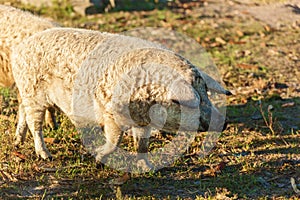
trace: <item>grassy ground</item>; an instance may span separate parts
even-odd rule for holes
[[[229,126],[221,135],[214,148],[208,156],[201,159],[198,155],[205,134],[199,133],[184,156],[168,167],[157,172],[138,175],[134,174],[128,179],[127,174],[108,168],[98,169],[93,159],[86,151],[76,130],[65,116],[59,115],[60,126],[58,130],[51,130],[46,127],[44,131],[47,141],[47,145],[54,158],[52,162],[39,160],[34,154],[33,141],[29,134],[24,145],[18,151],[12,146],[16,124],[17,106],[15,90],[4,88],[0,89],[0,142],[0,198],[67,199],[116,199],[226,199],[295,199],[299,198],[291,186],[290,178],[294,176],[299,189],[300,177],[300,58],[300,27],[288,25],[279,30],[275,30],[247,15],[238,15],[231,4],[227,1],[223,4],[209,4],[204,8],[202,3],[181,4],[172,8],[156,9],[151,11],[115,12],[85,17],[81,17],[73,13],[71,8],[66,4],[58,5],[51,8],[36,9],[12,1],[13,5],[30,10],[36,14],[51,18],[65,26],[86,28],[111,32],[119,32],[146,26],[171,28],[195,39],[212,55],[226,85],[235,94],[227,99],[227,115],[229,119]],[[152,145],[160,146],[161,141],[166,141],[172,136],[164,134],[152,138]],[[112,185],[110,181],[118,181],[120,177],[128,181],[119,186]],[[126,136],[122,146],[132,146],[132,138]]]

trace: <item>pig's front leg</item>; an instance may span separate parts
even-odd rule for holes
[[[137,166],[145,172],[147,172],[154,169],[153,165],[149,162],[148,158],[148,154],[149,138],[151,134],[151,128],[149,127],[133,127],[132,130],[133,135],[134,139],[134,142],[137,153]]]
[[[104,120],[104,129],[106,141],[104,145],[97,148],[96,151],[96,161],[105,164],[109,155],[114,152],[120,143],[122,139],[122,132],[119,127],[116,123],[112,115],[110,114],[106,114],[103,116]]]
[[[24,143],[26,135],[26,133],[28,129],[26,119],[26,115],[23,104],[21,102],[19,106],[18,117],[18,122],[16,131],[16,135],[15,146],[18,147],[19,147],[19,145]]]

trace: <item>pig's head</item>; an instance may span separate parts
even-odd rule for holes
[[[208,97],[207,90],[213,90],[225,94],[229,94],[221,85],[211,78],[208,80],[208,75],[204,75],[199,70],[195,69],[196,70],[194,79],[191,85],[183,81],[175,82],[172,84],[171,89],[168,94],[168,98],[172,103],[168,110],[168,117],[166,120],[166,125],[164,128],[168,128],[175,127],[173,128],[180,127],[179,130],[188,131],[222,131],[226,126],[225,120],[225,116],[220,113],[213,105]],[[208,86],[214,85],[214,88],[209,88]],[[180,121],[179,126],[176,124]]]
[[[222,131],[225,127],[225,116],[220,113],[212,104],[208,97],[207,91],[210,90],[227,95],[230,93],[212,78],[195,68],[193,71],[193,80],[190,82],[182,78],[174,79],[170,84],[162,85],[144,85],[136,89],[134,93],[131,96],[129,105],[130,117],[134,122],[140,126],[147,126],[149,125],[158,129],[166,131]]]

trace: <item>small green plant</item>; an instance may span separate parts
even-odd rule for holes
[[[298,61],[292,57],[296,53],[299,42],[295,39],[300,30],[286,28],[281,31],[266,30],[262,23],[252,18],[236,16],[231,12],[207,9],[216,4],[208,2],[203,14],[199,1],[172,1],[176,3],[184,2],[185,6],[197,2],[199,6],[195,9],[173,8],[164,7],[160,10],[155,0],[136,1],[139,5],[130,4],[136,11],[138,6],[145,7],[154,5],[156,9],[149,11],[137,11],[131,12],[121,7],[122,12],[111,12],[81,17],[74,12],[67,0],[55,0],[53,7],[36,8],[21,4],[19,0],[0,0],[1,4],[11,3],[10,5],[27,10],[43,17],[51,18],[66,27],[78,27],[108,32],[119,32],[147,26],[171,28],[195,39],[211,54],[222,75],[228,89],[235,90],[237,94],[228,98],[227,115],[229,119],[228,128],[221,134],[215,146],[207,156],[199,156],[206,133],[199,133],[184,155],[171,165],[156,172],[151,171],[144,174],[132,174],[127,182],[122,173],[108,167],[98,169],[94,158],[83,144],[80,133],[66,116],[57,113],[59,125],[58,130],[44,129],[44,137],[48,139],[47,146],[55,158],[51,162],[38,159],[35,154],[33,136],[28,133],[24,144],[17,149],[13,146],[18,107],[15,89],[0,88],[0,199],[117,199],[187,199],[299,199],[297,192],[299,188],[299,161],[300,125],[299,110],[300,100],[297,86],[299,69],[295,67]],[[151,137],[151,155],[159,148],[164,148],[174,136],[158,132]],[[132,136],[125,136],[120,147],[127,151],[134,152]],[[118,190],[113,189],[110,180],[118,180],[117,176],[124,179]],[[289,85],[288,89],[273,88],[275,80]],[[284,1],[286,0],[252,0],[259,3]],[[227,44],[218,45],[215,38],[222,38]],[[163,157],[156,156],[154,161],[157,165],[162,162]],[[255,111],[262,114],[255,119],[250,118]],[[216,171],[222,162],[226,163],[222,170]],[[293,105],[283,106],[286,102],[293,102]],[[263,128],[256,125],[258,121],[263,124]],[[263,97],[263,104],[256,104]],[[119,157],[113,162],[119,162]],[[147,2],[147,6],[140,3]],[[264,131],[270,133],[265,136]],[[294,182],[289,179],[295,177]]]
[[[262,103],[263,102],[259,101],[260,111],[263,118],[264,122],[271,132],[273,136],[274,134],[275,136],[275,132],[273,126],[274,124],[272,111],[270,111],[274,108],[273,107],[272,105],[268,105],[267,112],[268,112],[268,116],[266,117],[264,112],[263,109]]]
[[[263,110],[263,106],[261,101],[259,101],[260,111],[261,114],[265,124],[271,132],[272,135],[274,135],[277,133],[275,132],[281,133],[283,129],[279,123],[277,123],[276,118],[273,117],[272,109],[273,111],[274,107],[272,105],[268,105],[267,110],[267,117]]]

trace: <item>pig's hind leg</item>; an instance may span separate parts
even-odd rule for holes
[[[28,106],[24,106],[25,111],[26,115],[26,121],[29,129],[33,136],[36,154],[40,157],[44,159],[52,159],[52,157],[45,144],[42,130],[43,122],[45,114],[46,106],[41,105],[41,104],[36,101],[32,100],[33,101],[28,100],[26,101]]]
[[[55,115],[55,109],[50,107],[50,108],[47,109],[45,115],[45,122],[46,126],[48,126],[52,129],[54,130],[58,128],[58,126]]]

